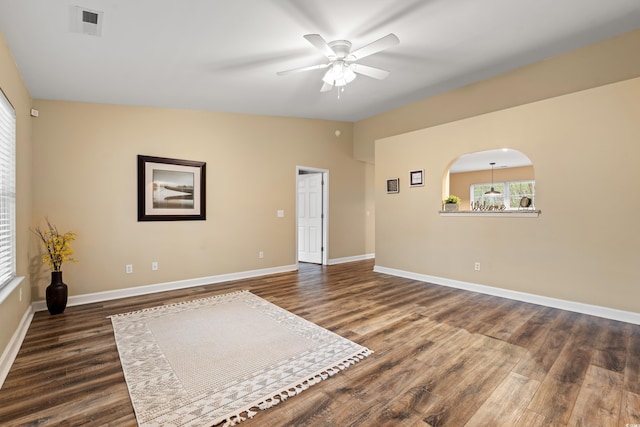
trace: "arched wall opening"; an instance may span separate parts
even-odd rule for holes
[[[465,211],[535,209],[535,174],[534,167],[529,157],[520,151],[508,148],[501,148],[464,154],[452,161],[444,172],[442,187],[442,197],[443,201],[453,194],[460,198],[458,210]],[[493,188],[495,194],[489,194]]]

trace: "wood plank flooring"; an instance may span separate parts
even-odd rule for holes
[[[640,326],[374,273],[372,260],[325,267],[301,264],[300,271],[68,308],[61,316],[37,312],[19,353],[0,392],[0,426],[80,425],[103,426],[136,426],[136,422],[118,356],[109,315],[244,289],[248,290],[284,308],[375,351],[372,356],[241,424],[247,427],[282,426],[623,426],[640,423]]]

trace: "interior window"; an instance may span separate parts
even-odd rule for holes
[[[493,210],[516,210],[524,208],[535,209],[535,176],[533,164],[527,155],[517,150],[506,148],[488,150],[469,153],[462,155],[452,162],[449,168],[445,173],[443,184],[443,201],[450,196],[456,196],[460,198],[458,206],[458,211]]]

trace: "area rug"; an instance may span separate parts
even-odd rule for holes
[[[247,291],[241,291],[213,297],[110,316],[122,367],[139,426],[195,426],[218,425],[230,426],[253,416],[260,410],[269,408],[344,369],[370,355],[372,351],[287,311]]]

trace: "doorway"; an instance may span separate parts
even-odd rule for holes
[[[326,265],[327,261],[328,209],[328,170],[298,166],[296,166],[296,239],[297,261],[302,262]]]

